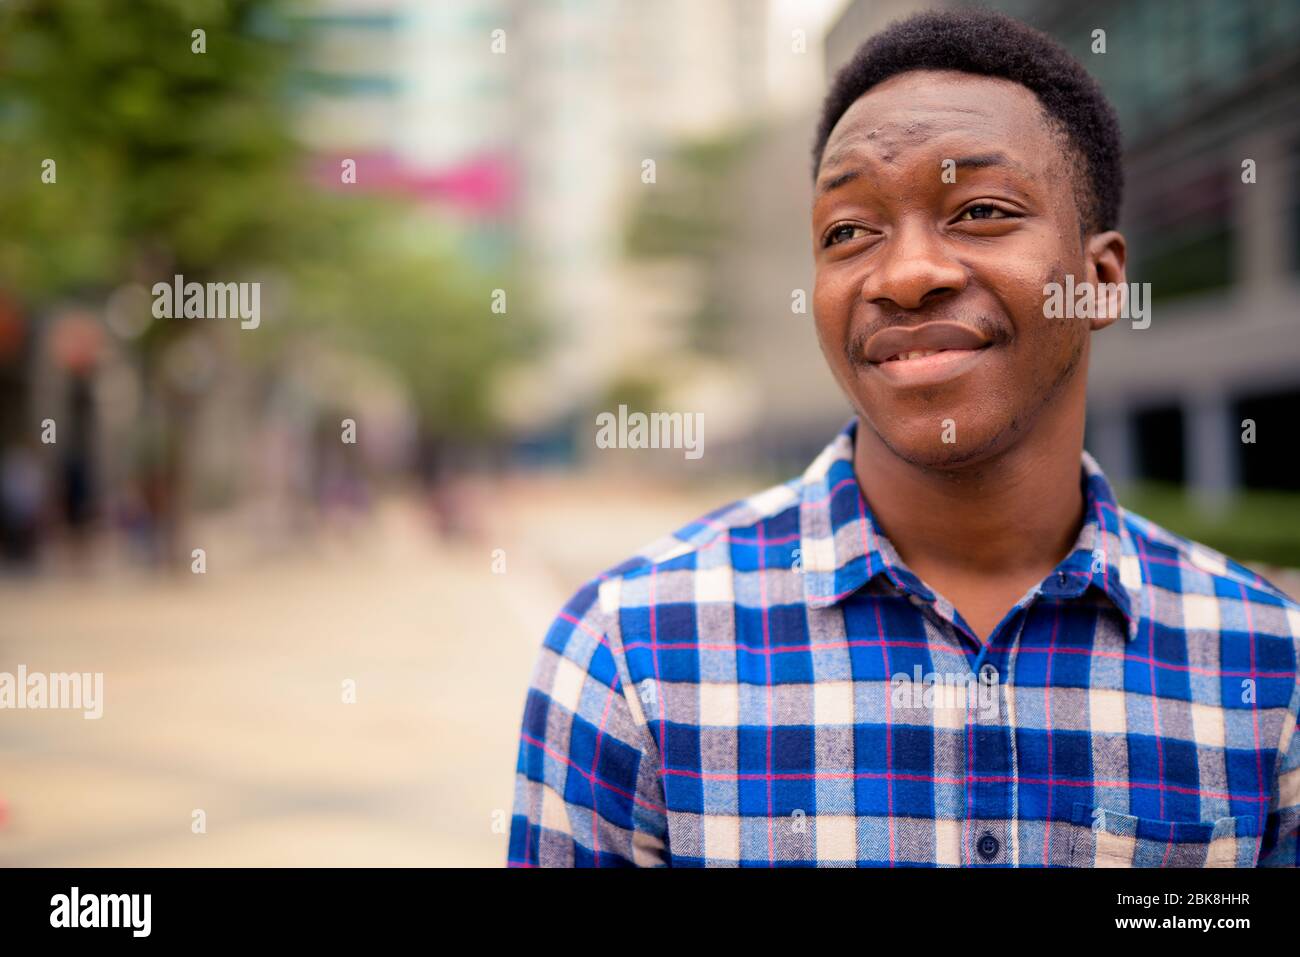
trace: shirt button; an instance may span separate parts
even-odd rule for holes
[[[980,667],[980,680],[986,684],[993,684],[997,682],[998,676],[998,672],[995,666],[987,662]]]
[[[990,833],[986,833],[978,840],[977,849],[981,857],[987,860],[992,860],[997,854],[1000,848],[1000,844],[996,837]]]

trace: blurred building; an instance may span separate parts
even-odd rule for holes
[[[520,429],[541,428],[599,399],[621,374],[653,365],[680,348],[683,324],[693,302],[692,274],[680,264],[631,262],[623,253],[624,236],[630,208],[656,184],[643,181],[647,162],[654,162],[656,182],[668,153],[680,140],[712,135],[762,113],[767,103],[766,69],[768,0],[679,1],[652,4],[607,0],[587,3],[518,3],[514,49],[520,78],[517,152],[521,177],[517,226],[522,266],[554,331],[553,351],[544,364],[512,383],[506,412]]]
[[[543,318],[551,332],[547,355],[509,377],[501,390],[501,412],[520,433],[567,432],[573,412],[599,399],[619,376],[680,350],[682,321],[692,305],[692,276],[677,263],[631,263],[622,251],[628,209],[651,185],[641,181],[644,161],[660,161],[682,139],[707,136],[762,113],[768,101],[768,0],[678,1],[649,5],[620,0],[581,3],[510,0],[326,0],[300,8],[312,34],[313,64],[306,74],[301,134],[322,159],[322,175],[336,180],[340,157],[358,157],[358,186],[380,184],[429,203],[438,213],[461,211],[453,221],[467,244],[492,246],[487,265],[522,281],[506,295],[534,297],[526,308]]]
[[[356,161],[356,189],[393,192],[453,226],[463,247],[487,269],[503,267],[513,253],[511,211],[515,141],[515,99],[519,82],[508,55],[493,53],[494,31],[501,30],[509,43],[516,0],[320,0],[300,6],[298,15],[307,28],[309,59],[302,71],[298,134],[320,159],[320,179],[334,185],[340,184],[340,163],[347,158]]]

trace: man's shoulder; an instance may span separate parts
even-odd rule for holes
[[[763,524],[768,527],[787,514],[797,528],[797,513],[801,500],[801,479],[792,479],[734,501],[708,512],[638,550],[634,555],[598,576],[603,580],[644,576],[654,571],[689,568],[700,552],[733,538],[741,538],[747,543],[758,541],[745,533],[757,532],[757,526]]]
[[[1289,639],[1293,643],[1300,644],[1300,602],[1262,574],[1212,547],[1177,534],[1130,510],[1121,509],[1122,522],[1134,549],[1126,558],[1137,563],[1143,585],[1163,594],[1197,596],[1217,606],[1225,602],[1240,610],[1242,630]]]
[[[633,555],[587,580],[572,597],[561,614],[561,620],[595,619],[615,613],[624,602],[624,593],[644,590],[643,581],[663,575],[671,577],[660,578],[661,601],[681,601],[675,577],[732,568],[733,546],[750,552],[760,548],[759,525],[768,530],[773,539],[766,544],[798,544],[799,512],[803,485],[802,478],[794,478],[723,505],[704,514],[636,550]]]

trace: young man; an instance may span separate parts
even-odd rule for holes
[[[833,82],[816,141],[813,221],[816,329],[826,360],[857,414],[801,477],[713,513],[590,582],[566,604],[546,636],[523,720],[509,858],[511,865],[1296,866],[1300,803],[1297,659],[1300,607],[1247,568],[1119,508],[1097,464],[1082,450],[1090,335],[1113,323],[1118,303],[1099,296],[1100,310],[1064,319],[1045,307],[1050,288],[1125,283],[1126,241],[1116,230],[1122,182],[1117,121],[1094,80],[1052,40],[1010,19],[987,13],[940,13],[899,22],[864,45]]]

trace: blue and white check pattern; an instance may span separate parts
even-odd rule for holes
[[[1297,866],[1300,819],[1300,687],[1297,670],[1300,606],[1247,568],[1120,508],[1093,458],[1082,456],[1087,516],[1072,553],[1010,610],[983,644],[950,604],[907,569],[874,520],[852,472],[856,421],[843,430],[801,477],[703,517],[582,587],[555,618],[540,652],[523,719],[508,858],[511,866]]]

